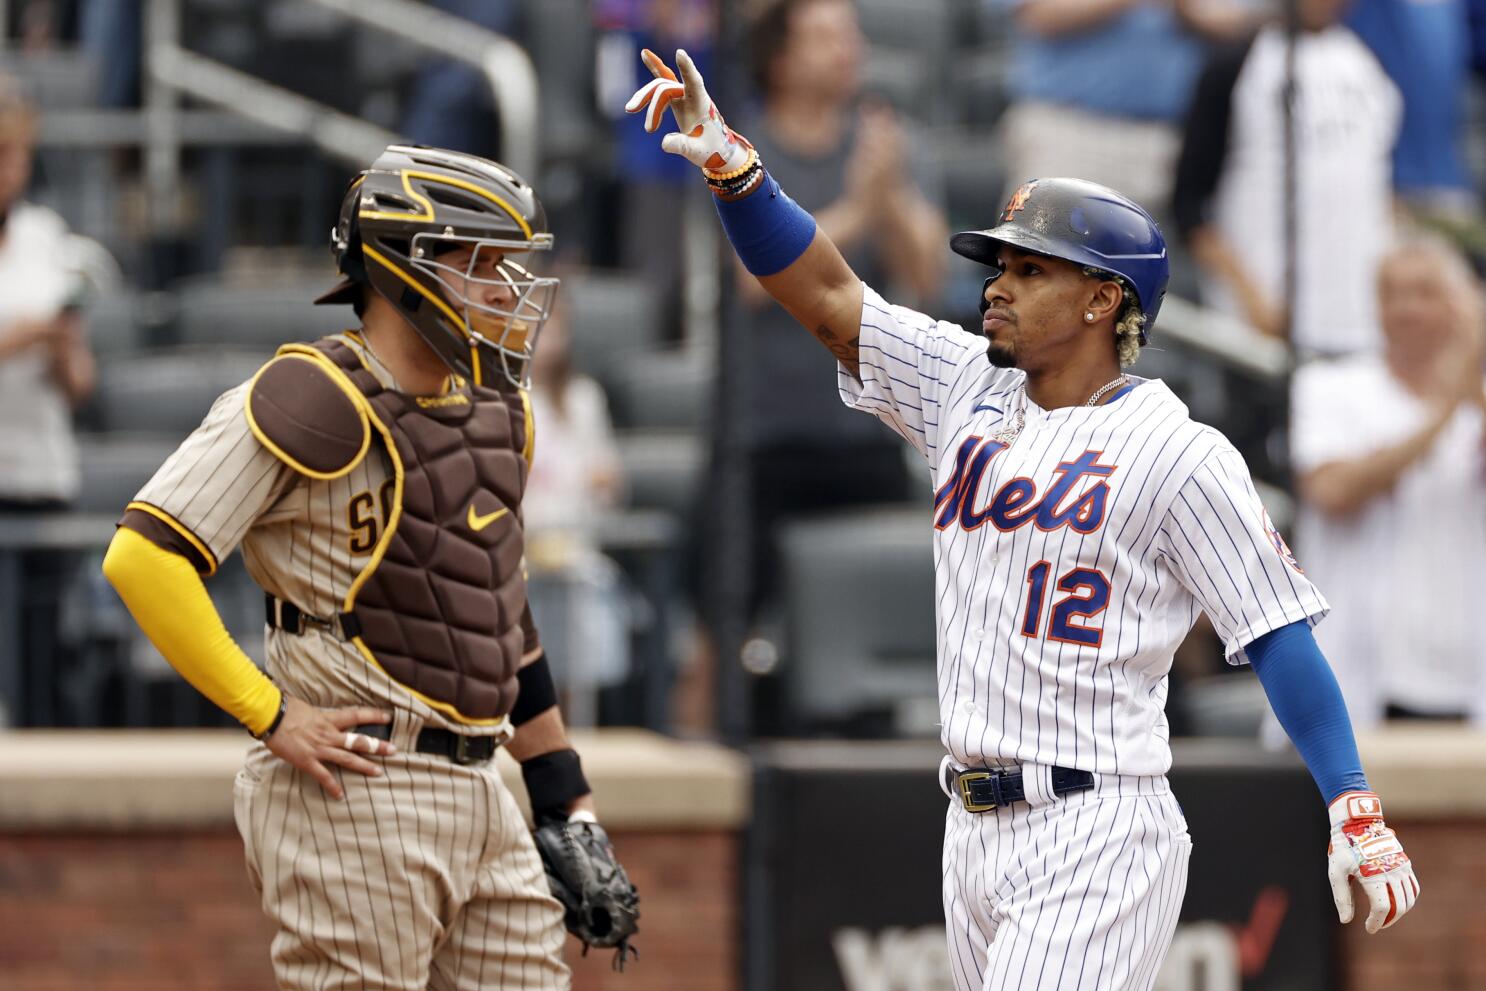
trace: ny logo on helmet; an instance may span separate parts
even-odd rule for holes
[[[1001,218],[1002,223],[1012,220],[1015,214],[1024,208],[1030,197],[1033,188],[1037,185],[1037,181],[1033,180],[1022,185],[1014,192],[1007,205]]]

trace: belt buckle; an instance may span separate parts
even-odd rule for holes
[[[970,784],[974,781],[994,781],[995,772],[987,771],[968,771],[960,773],[957,777],[957,785],[965,811],[973,813],[980,813],[994,810],[998,807],[995,802],[983,803],[976,802],[972,797],[970,790]]]
[[[305,612],[293,604],[281,599],[275,598],[275,606],[279,628],[298,636],[303,636],[307,625]],[[292,614],[294,619],[292,626],[285,622],[286,607],[293,610]]]
[[[472,756],[470,750],[471,743],[473,738],[466,734],[457,733],[453,734],[455,741],[450,758],[456,765],[467,765],[476,763],[477,759]]]

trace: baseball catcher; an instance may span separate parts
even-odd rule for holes
[[[360,327],[309,343],[285,345],[251,380],[226,393],[126,509],[103,569],[147,635],[185,678],[244,725],[256,739],[235,784],[235,813],[252,881],[276,930],[271,956],[280,987],[298,989],[566,989],[571,977],[562,957],[563,921],[587,944],[630,950],[638,900],[594,816],[594,799],[562,722],[553,681],[527,602],[523,563],[522,498],[535,444],[526,375],[558,284],[530,261],[553,246],[539,198],[526,182],[498,163],[441,149],[392,145],[349,185],[331,241],[343,281],[316,302],[353,306]],[[267,676],[231,640],[201,582],[237,547],[265,595]],[[500,746],[518,760],[540,831],[542,851],[491,761]]]

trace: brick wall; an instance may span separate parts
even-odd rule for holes
[[[274,987],[267,959],[271,933],[247,884],[239,839],[230,829],[215,828],[175,833],[95,833],[26,831],[0,834],[0,989],[15,991],[258,991]],[[578,991],[634,991],[638,988],[737,991],[739,964],[737,933],[737,839],[734,833],[717,830],[614,830],[615,840],[642,893],[642,959],[623,975],[610,971],[610,954],[571,955]],[[1483,820],[1466,818],[1419,820],[1397,817],[1395,824],[1416,864],[1424,889],[1420,905],[1397,926],[1378,936],[1367,936],[1358,922],[1343,930],[1341,956],[1348,991],[1465,991],[1486,987],[1486,847]]]
[[[1359,889],[1353,887],[1360,918],[1345,928],[1342,944],[1342,965],[1349,991],[1466,991],[1486,988],[1486,844],[1486,830],[1480,820],[1413,821],[1389,818],[1414,863],[1421,885],[1421,900],[1408,916],[1386,931],[1369,937],[1359,921],[1365,914]]]
[[[247,882],[239,839],[234,832],[215,830],[177,834],[0,834],[0,985],[7,991],[256,991],[274,987],[267,956],[271,931]],[[614,831],[615,842],[642,895],[642,958],[622,975],[611,972],[608,952],[581,958],[569,940],[577,991],[632,991],[636,988],[686,988],[690,991],[735,991],[737,983],[737,837],[724,831]]]

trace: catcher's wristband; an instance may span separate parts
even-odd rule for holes
[[[532,809],[534,820],[538,825],[549,819],[566,820],[566,810],[573,800],[591,793],[591,788],[582,771],[580,758],[576,751],[571,748],[534,756],[521,764],[522,775]]]
[[[281,692],[278,710],[274,718],[267,728],[260,734],[249,733],[260,742],[266,742],[280,726],[285,717],[287,710],[286,696]]]

